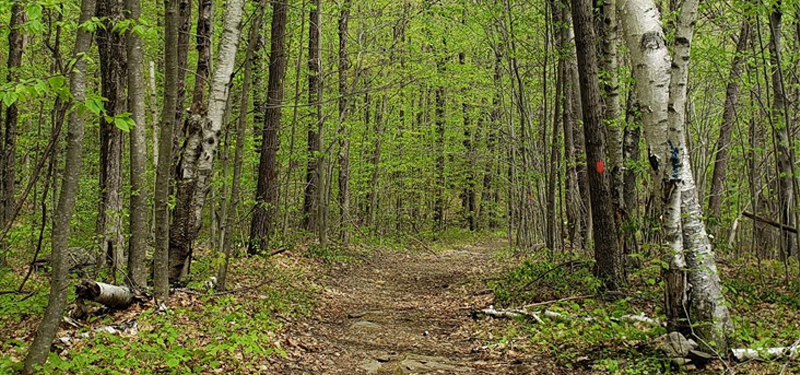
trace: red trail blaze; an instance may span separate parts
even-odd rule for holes
[[[596,163],[596,171],[601,174],[604,172],[604,164],[602,160],[598,160]]]

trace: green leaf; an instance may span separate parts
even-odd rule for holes
[[[16,102],[18,98],[18,94],[15,92],[6,92],[2,93],[2,99],[3,103],[7,106],[10,106]]]

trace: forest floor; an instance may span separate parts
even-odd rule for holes
[[[310,316],[292,327],[289,334],[297,347],[308,349],[307,353],[293,361],[280,363],[282,374],[316,373],[321,374],[381,374],[420,373],[523,374],[533,373],[534,363],[517,358],[490,355],[472,316],[476,309],[492,302],[491,290],[487,289],[485,280],[497,275],[503,267],[496,254],[504,243],[493,240],[472,245],[453,248],[438,252],[421,252],[413,253],[390,251],[375,254],[365,262],[334,269],[328,277],[319,303]]]
[[[666,328],[621,321],[621,316],[642,314],[663,321],[659,258],[645,255],[630,270],[627,287],[614,298],[604,296],[587,254],[581,250],[517,252],[510,249],[496,234],[452,234],[433,241],[351,246],[347,248],[321,248],[313,244],[298,246],[272,257],[239,257],[232,262],[228,293],[214,293],[206,284],[216,269],[208,250],[197,258],[188,287],[174,290],[167,311],[159,311],[150,299],[118,312],[94,306],[85,318],[66,318],[60,327],[51,357],[40,373],[49,374],[379,374],[525,374],[544,375],[589,374],[785,374],[800,373],[800,361],[749,362],[713,361],[703,366],[675,367],[656,347]],[[800,280],[793,265],[787,275],[779,262],[729,261],[721,258],[720,267],[736,328],[734,336],[736,346],[757,348],[792,345],[800,334],[800,283],[783,284],[782,276]],[[47,301],[47,269],[34,273],[23,294],[0,293],[0,374],[14,373],[20,366]],[[498,319],[485,316],[480,311],[491,306],[518,308],[528,305],[541,319]],[[17,287],[26,268],[21,263],[0,279],[0,291]],[[75,295],[70,289],[70,312],[75,311]]]

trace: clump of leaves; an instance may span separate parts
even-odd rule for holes
[[[494,290],[497,302],[501,305],[510,305],[532,303],[562,298],[578,294],[594,294],[601,288],[602,284],[593,274],[589,262],[571,259],[558,262],[554,262],[529,256],[522,264],[507,271],[498,281],[491,284],[491,288]]]

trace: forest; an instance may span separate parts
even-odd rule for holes
[[[0,374],[785,374],[800,372],[800,120],[800,0],[0,0]]]

